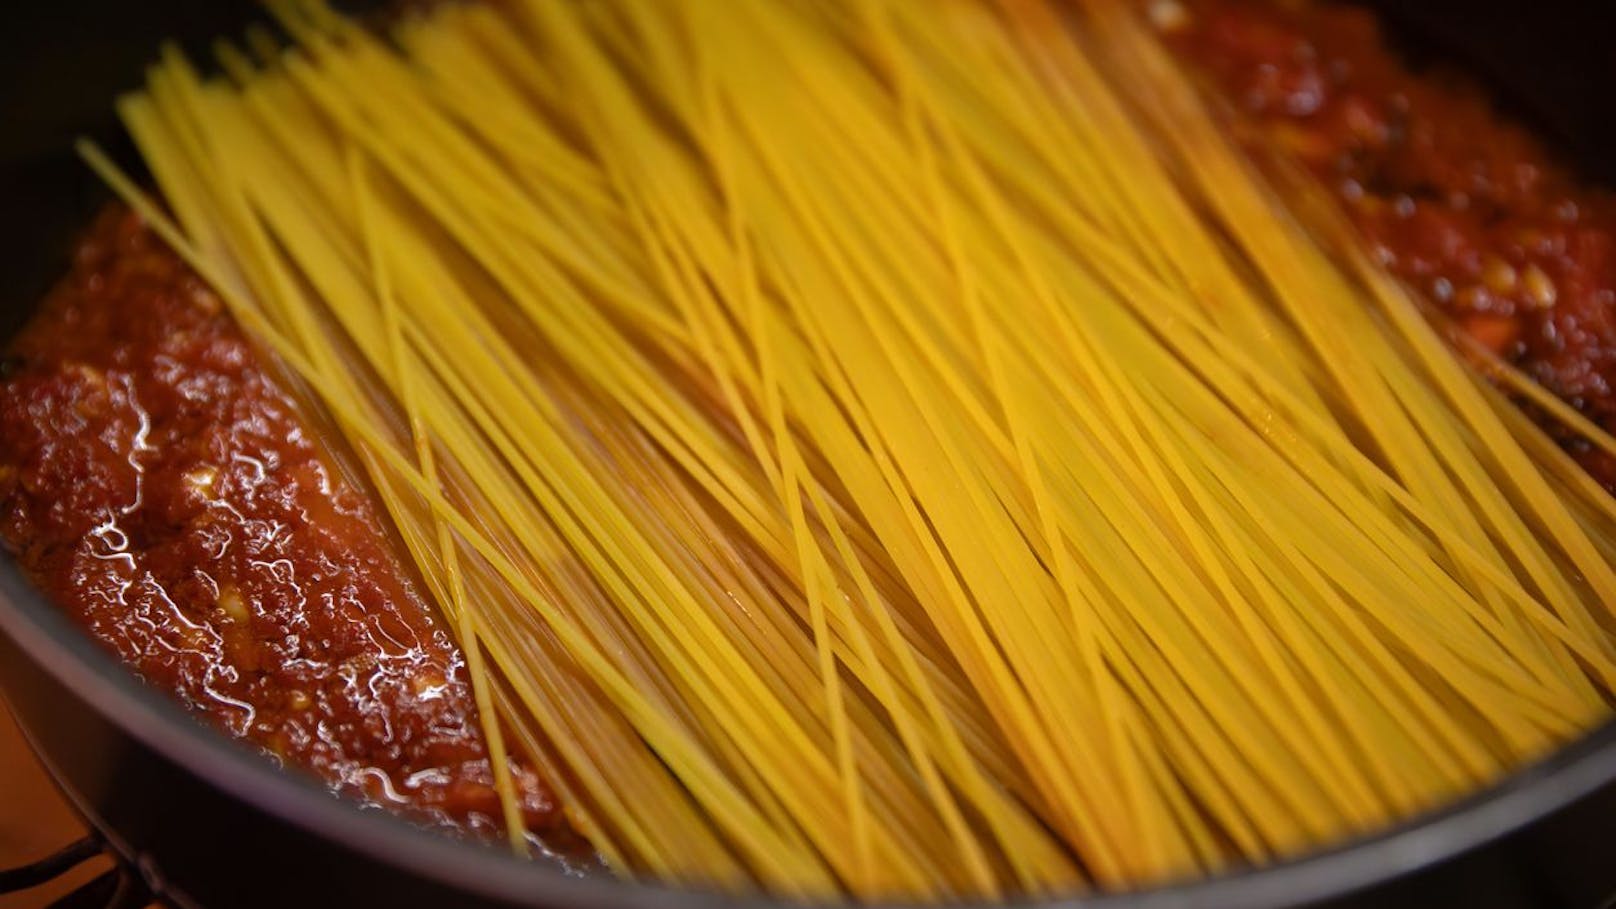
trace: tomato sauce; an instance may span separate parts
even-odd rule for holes
[[[1331,188],[1381,262],[1448,313],[1464,329],[1607,430],[1616,431],[1616,204],[1611,194],[1581,185],[1523,128],[1495,114],[1482,91],[1458,78],[1413,72],[1388,50],[1369,11],[1344,5],[1246,0],[1160,0],[1152,7],[1174,47],[1259,126],[1258,140],[1288,150]],[[1545,424],[1597,479],[1616,492],[1616,462],[1559,427]]]
[[[488,837],[502,826],[489,762],[462,655],[407,573],[368,496],[340,473],[212,292],[136,218],[121,209],[105,213],[78,248],[71,272],[9,349],[0,383],[0,531],[40,587],[148,683],[177,695],[204,718],[344,792],[425,821]],[[526,823],[543,839],[566,839],[561,812],[544,785],[529,769],[518,769]]]
[[[342,791],[421,819],[486,836],[500,829],[489,762],[462,656],[410,576],[365,491],[343,476],[212,293],[131,214],[112,209],[79,246],[74,267],[0,363],[0,532],[44,591],[152,685],[175,694],[204,718]],[[1581,186],[1526,132],[1495,115],[1479,91],[1408,71],[1383,45],[1370,14],[1347,7],[1213,0],[1168,0],[1171,43],[1260,126],[1261,140],[1289,150],[1331,188],[1381,260],[1481,340],[1601,425],[1616,431],[1616,206],[1609,195]],[[522,805],[530,829],[580,855],[552,795],[530,769],[519,768]],[[1616,463],[1568,437],[1564,443],[1606,486],[1616,490]]]

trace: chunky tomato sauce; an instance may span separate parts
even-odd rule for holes
[[[153,685],[174,692],[207,719],[344,791],[412,815],[486,835],[499,829],[489,763],[460,653],[412,582],[369,500],[337,470],[212,293],[132,215],[117,209],[104,215],[80,247],[72,270],[0,366],[0,531],[44,591]],[[1609,430],[1616,428],[1616,202],[1571,180],[1529,135],[1495,116],[1478,92],[1411,74],[1385,50],[1369,14],[1345,7],[1218,0],[1157,1],[1174,44],[1262,126],[1263,138],[1292,152],[1330,186],[1385,264],[1441,306],[1474,335]],[[550,794],[533,773],[519,772],[529,828],[580,855]],[[1601,481],[1616,491],[1616,463],[1567,439],[1567,445]]]
[[[1579,185],[1528,132],[1493,113],[1484,94],[1459,80],[1414,74],[1387,50],[1371,13],[1351,6],[1250,0],[1157,0],[1158,19],[1176,47],[1261,126],[1261,140],[1283,146],[1328,183],[1384,264],[1445,310],[1471,334],[1608,430],[1616,429],[1616,204],[1611,195]],[[1616,462],[1553,426],[1571,452],[1607,487],[1616,492]]]
[[[133,216],[117,209],[104,215],[78,249],[72,271],[9,350],[0,387],[0,530],[42,589],[152,685],[176,695],[209,720],[343,791],[425,820],[483,834],[498,832],[500,818],[488,758],[461,654],[403,569],[371,503],[331,462],[213,294]],[[562,835],[560,813],[545,786],[528,770],[519,773],[527,823],[538,833]]]

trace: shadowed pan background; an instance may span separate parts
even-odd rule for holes
[[[122,152],[108,102],[115,93],[135,86],[161,39],[174,38],[200,52],[214,35],[233,34],[257,6],[248,0],[150,0],[140,3],[59,0],[17,5],[4,11],[5,27],[0,29],[0,213],[0,249],[57,250],[58,255],[0,255],[0,331],[9,335],[27,312],[18,302],[36,299],[63,269],[70,239],[105,198],[105,192],[68,149],[74,136],[89,131]],[[1420,59],[1434,56],[1455,62],[1482,79],[1508,112],[1530,124],[1585,175],[1616,186],[1616,58],[1609,44],[1616,32],[1616,6],[1578,0],[1538,0],[1531,2],[1424,0],[1418,3],[1374,0],[1399,43]],[[0,840],[0,867],[34,856],[18,848],[37,854],[63,844],[59,841],[20,842]],[[17,778],[0,779],[0,813],[18,810],[8,794]],[[63,824],[39,824],[41,839],[62,835]],[[0,768],[21,767],[14,750],[0,758]],[[9,823],[0,829],[27,829],[28,824]],[[16,747],[0,736],[0,750]],[[30,904],[0,900],[0,906]],[[347,8],[377,5],[346,3]]]
[[[51,245],[66,252],[71,237],[106,195],[71,152],[72,138],[87,131],[101,139],[120,140],[109,102],[115,93],[135,87],[161,41],[174,37],[202,59],[209,40],[232,33],[259,8],[252,0],[153,0],[126,4],[115,0],[57,0],[7,5],[0,35],[0,208],[0,249],[35,248],[41,235],[62,240]],[[1510,113],[1524,119],[1586,174],[1608,184],[1616,183],[1616,111],[1616,54],[1611,53],[1610,36],[1616,33],[1616,4],[1574,0],[1420,0],[1369,0],[1407,49],[1420,58],[1435,56],[1454,61],[1481,78]],[[0,304],[37,298],[61,270],[63,262],[0,256]],[[7,305],[0,314],[0,333],[13,332],[22,309]],[[350,10],[373,9],[385,3],[348,0],[337,5]],[[74,198],[62,198],[64,184],[81,187]]]

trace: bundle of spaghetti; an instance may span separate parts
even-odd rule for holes
[[[313,1],[278,5],[292,49],[261,35],[217,53],[224,75],[205,78],[171,51],[119,109],[161,191],[166,213],[92,148],[88,158],[219,291],[249,332],[303,382],[366,473],[464,648],[489,740],[552,778],[576,825],[618,873],[795,896],[927,899],[1133,887],[1291,854],[1425,810],[1536,758],[1606,716],[1615,677],[1613,503],[1445,345],[1403,292],[1354,253],[1347,234],[1302,229],[1126,4],[1089,0],[1075,16],[1036,0],[824,0],[716,5],[695,0],[529,0],[432,8],[375,35]],[[513,847],[527,851],[507,767],[497,775]]]

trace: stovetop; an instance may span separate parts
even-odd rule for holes
[[[133,876],[122,873],[61,796],[30,751],[7,710],[0,703],[0,909],[135,909],[151,902]]]

